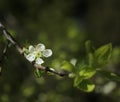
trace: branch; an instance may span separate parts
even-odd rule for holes
[[[3,25],[4,24],[0,23],[0,28],[1,28],[4,35],[9,42],[13,45],[14,45],[14,46],[19,53],[20,54],[24,56],[25,52],[24,53],[23,49],[17,42],[13,37],[7,30]],[[30,62],[34,67],[40,70],[44,70],[44,71],[52,73],[59,76],[68,76],[68,73],[57,72],[57,71],[51,69],[51,68],[43,66],[39,66],[39,65],[33,62]],[[6,50],[5,51],[6,53]]]
[[[6,38],[11,44],[15,46],[15,47],[21,55],[22,54],[23,54],[22,46],[21,48],[20,46],[17,42],[7,30],[2,24],[1,22],[0,24],[0,28],[2,29],[3,33]]]
[[[7,41],[7,42],[2,52],[1,59],[0,58],[0,63],[2,63],[5,58],[8,47],[8,46],[10,42]]]
[[[58,71],[52,70],[54,69],[47,67],[37,65],[39,64],[34,64],[34,67],[40,69],[38,70],[43,70],[47,72],[48,72],[61,76],[68,76],[68,73],[56,72]]]
[[[0,59],[0,77],[2,73],[2,63],[4,62],[6,55],[9,43],[10,43],[8,40],[7,42],[3,49]]]

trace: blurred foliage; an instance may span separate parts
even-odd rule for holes
[[[59,71],[59,69],[63,60],[71,61],[73,59],[77,59],[77,63],[78,69],[82,67],[81,71],[75,79],[80,85],[79,89],[87,83],[92,90],[94,88],[94,84],[89,81],[88,77],[97,84],[94,92],[90,93],[86,93],[77,89],[73,87],[73,83],[72,79],[67,78],[63,78],[56,76],[45,75],[40,78],[35,78],[33,73],[34,69],[24,58],[19,55],[13,46],[8,49],[6,61],[2,65],[2,75],[0,78],[0,102],[67,102],[65,101],[74,102],[107,102],[105,101],[114,102],[119,102],[120,90],[119,83],[113,80],[109,82],[108,78],[116,79],[116,75],[110,73],[113,72],[120,76],[119,66],[120,68],[120,40],[119,42],[120,34],[119,36],[120,30],[119,28],[120,24],[120,15],[119,0],[96,0],[98,1],[90,0],[28,0],[0,0],[0,19],[7,27],[21,45],[24,46],[31,44],[37,44],[41,42],[45,44],[47,48],[52,48],[53,52],[53,56],[45,61],[47,63],[43,64],[54,68]],[[97,72],[90,67],[90,66],[84,66],[85,62],[89,65],[94,65],[94,61],[98,61],[93,57],[93,52],[98,59],[103,58],[105,52],[104,48],[99,49],[95,52],[93,51],[96,49],[89,47],[92,45],[88,42],[87,49],[88,57],[86,58],[86,54],[84,44],[87,39],[92,40],[96,48],[107,43],[112,43],[113,47],[112,56],[107,65],[103,66],[106,74],[106,69],[109,73],[107,71],[107,75],[103,73],[93,74]],[[0,56],[5,43],[5,40],[0,31]],[[85,73],[84,80],[78,80],[77,77],[85,72],[86,67],[89,67],[92,69],[87,71],[92,73],[90,74]],[[110,44],[106,45],[109,46],[107,51],[110,51]],[[88,62],[82,61],[85,57]],[[107,79],[103,78],[103,74],[106,75]],[[100,49],[102,49],[104,53],[101,53]],[[104,60],[99,60],[99,65],[102,61]],[[67,66],[71,66],[69,62]],[[72,66],[71,69],[67,69],[70,71],[72,70]],[[81,88],[86,90],[86,87]],[[81,85],[80,81],[83,82]],[[66,62],[62,63],[65,64]],[[66,67],[63,68],[66,69]]]

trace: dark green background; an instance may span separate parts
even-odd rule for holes
[[[18,42],[23,46],[30,44],[35,45],[33,44],[44,43],[47,48],[51,48],[53,51],[53,57],[46,59],[46,60],[44,65],[56,68],[56,69],[60,67],[60,62],[65,59],[69,61],[74,58],[80,60],[85,57],[85,49],[84,45],[86,40],[92,40],[94,45],[97,47],[104,44],[111,42],[113,45],[114,51],[111,62],[107,66],[108,69],[110,69],[120,75],[119,67],[120,51],[120,0],[0,0],[0,20],[15,37]],[[104,92],[95,90],[94,92],[90,93],[86,93],[79,90],[73,87],[73,80],[66,78],[61,78],[56,76],[46,75],[39,79],[34,77],[33,70],[34,68],[20,55],[19,55],[14,47],[10,47],[7,53],[7,59],[3,64],[2,75],[0,78],[0,102],[68,102],[108,102],[106,101],[113,102],[119,102],[120,90],[119,83],[116,83],[116,87],[113,91],[108,94],[104,94]],[[101,85],[98,81],[98,87],[102,88],[105,85],[110,81],[101,79],[102,80]],[[2,50],[2,32],[0,35],[1,42],[0,45],[0,53]]]

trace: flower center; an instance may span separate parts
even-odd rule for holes
[[[42,53],[39,51],[37,51],[36,54],[36,58],[41,57],[42,57]]]

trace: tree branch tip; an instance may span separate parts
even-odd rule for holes
[[[0,28],[4,28],[3,24],[0,22]]]

